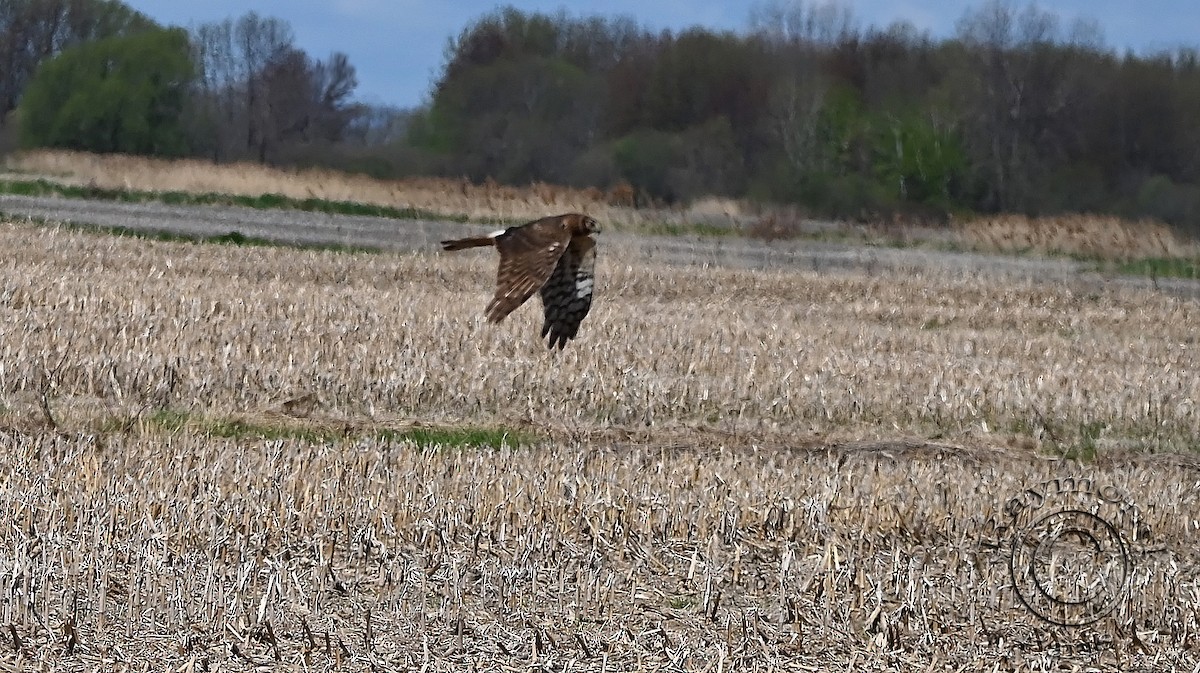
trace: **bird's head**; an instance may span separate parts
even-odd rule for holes
[[[582,233],[585,234],[598,234],[601,230],[598,220],[586,215],[581,216],[579,225]]]

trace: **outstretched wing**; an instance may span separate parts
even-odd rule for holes
[[[558,261],[550,277],[541,288],[540,293],[544,309],[544,323],[541,333],[542,337],[549,335],[549,347],[562,349],[568,340],[574,338],[582,321],[589,311],[592,303],[594,283],[595,242],[591,237],[581,236],[572,239],[566,251]]]
[[[557,216],[538,220],[523,226],[511,228],[496,238],[496,246],[501,253],[495,294],[486,309],[487,320],[498,323],[545,285],[560,259],[569,246],[570,234],[561,224]]]

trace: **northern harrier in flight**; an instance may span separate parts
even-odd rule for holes
[[[540,292],[545,318],[541,336],[549,336],[549,347],[562,349],[568,340],[575,337],[581,322],[591,308],[594,285],[595,241],[591,235],[600,231],[597,220],[583,214],[571,213],[541,219],[495,232],[487,236],[442,241],[443,250],[451,251],[474,247],[495,246],[500,254],[496,291],[485,312],[489,322],[500,322],[536,292]]]

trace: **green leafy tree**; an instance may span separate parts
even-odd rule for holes
[[[663,131],[643,129],[629,134],[616,141],[613,150],[616,164],[623,176],[642,191],[656,197],[672,197],[670,178],[671,169],[681,162],[682,152],[681,143],[676,135]]]
[[[89,41],[134,33],[156,27],[152,20],[123,3],[115,0],[0,0],[0,126],[4,125],[7,113],[16,108],[38,65],[68,48]]]
[[[763,45],[757,40],[727,33],[717,34],[702,30],[691,30],[674,39],[665,40],[649,82],[649,89],[644,101],[644,120],[651,126],[665,130],[680,131],[723,115],[737,128],[749,128],[762,113],[770,94],[771,86],[769,63],[762,55]]]
[[[413,140],[423,149],[452,154],[458,171],[479,181],[489,177],[508,183],[547,179],[558,183],[569,182],[577,158],[583,154],[598,134],[602,113],[597,91],[604,85],[599,74],[586,69],[604,49],[588,47],[581,32],[570,30],[563,20],[537,14],[528,16],[510,8],[483,18],[464,33],[450,48],[446,76],[439,82],[429,114],[414,128]]]
[[[815,215],[872,219],[893,214],[933,220],[961,212],[1096,212],[1162,219],[1194,232],[1200,228],[1200,51],[1187,49],[1148,55],[1118,54],[1103,46],[1099,26],[1082,18],[1068,22],[1026,0],[983,0],[963,14],[954,38],[938,40],[906,23],[861,28],[845,4],[834,0],[769,0],[757,8],[748,33],[715,32],[700,28],[652,33],[627,22],[498,10],[473,23],[447,48],[447,64],[432,93],[431,104],[411,118],[409,141],[440,173],[511,182],[538,180],[604,187],[627,180],[643,202],[690,200],[710,193],[796,203]]]
[[[895,199],[908,202],[945,207],[952,205],[956,190],[966,172],[965,156],[958,138],[951,130],[937,125],[934,118],[913,114],[891,116],[877,125],[875,170],[877,176]]]
[[[23,145],[57,147],[97,152],[116,152],[172,156],[184,154],[188,150],[181,121],[187,101],[187,90],[193,72],[187,33],[180,29],[152,29],[126,36],[114,37],[83,44],[66,50],[40,67],[26,90],[20,109],[21,137]]]

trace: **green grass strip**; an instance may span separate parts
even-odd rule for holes
[[[209,205],[238,206],[259,209],[286,209],[333,214],[381,217],[400,219],[426,219],[444,221],[468,222],[467,216],[449,216],[434,212],[415,208],[400,208],[347,201],[335,201],[313,198],[297,199],[277,194],[267,194],[256,196],[222,194],[216,193],[160,192],[100,188],[62,184],[43,179],[31,180],[0,180],[0,193],[34,197],[54,196],[135,203],[158,202],[173,205]]]
[[[1200,278],[1200,258],[1143,258],[1119,264],[1117,268],[1120,274],[1154,277]]]
[[[348,439],[370,439],[393,443],[410,442],[420,447],[467,448],[511,448],[534,445],[538,438],[527,432],[508,428],[486,427],[414,427],[402,429],[370,428],[347,431],[298,424],[251,422],[239,419],[211,418],[174,410],[160,410],[142,420],[149,427],[170,433],[191,432],[222,438],[240,440],[296,440],[311,443],[334,443]],[[111,431],[128,427],[129,421],[120,422],[115,419],[102,428]]]

